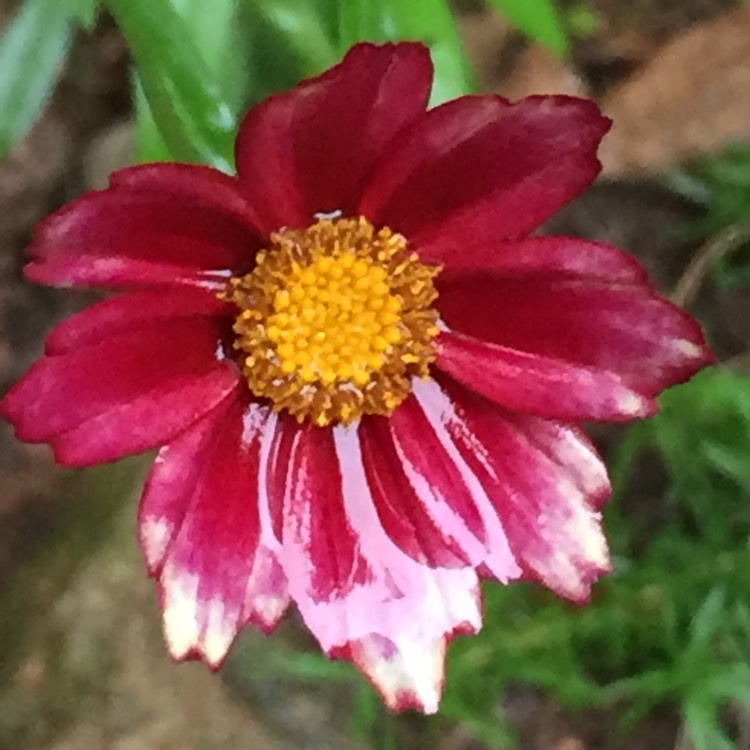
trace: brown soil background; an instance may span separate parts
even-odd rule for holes
[[[81,474],[56,467],[47,448],[17,443],[8,425],[0,423],[0,750],[106,750],[357,749],[348,729],[351,701],[349,692],[280,678],[272,660],[280,653],[306,645],[292,622],[270,641],[248,632],[220,678],[196,664],[174,666],[165,653],[153,587],[145,576],[135,540],[136,489],[148,460],[137,459]],[[674,245],[675,230],[696,209],[660,186],[657,175],[689,158],[714,152],[730,141],[750,139],[750,5],[726,0],[594,0],[600,24],[594,35],[577,43],[572,63],[562,63],[539,47],[531,46],[475,1],[458,4],[459,24],[485,88],[515,98],[532,93],[568,92],[595,96],[616,124],[603,149],[604,178],[556,219],[549,229],[612,242],[640,256],[666,290],[673,289],[699,248]],[[133,161],[127,48],[113,23],[103,18],[93,33],[77,37],[54,96],[37,125],[0,166],[0,392],[4,392],[40,352],[45,335],[55,323],[90,302],[91,297],[35,287],[20,280],[24,251],[35,223],[64,202],[103,182],[110,170]],[[687,750],[675,715],[657,713],[625,741],[611,738],[613,717],[594,713],[570,716],[544,696],[520,689],[506,707],[526,750]],[[728,300],[699,297],[700,312],[726,331],[718,344],[727,356],[744,352],[750,341],[748,322],[737,322],[736,310],[750,309],[750,293]],[[447,726],[438,744],[424,744],[420,721],[408,717],[401,726],[402,749],[481,750],[461,729]],[[0,1],[0,28],[15,3]],[[646,475],[639,482],[646,488],[653,479]]]

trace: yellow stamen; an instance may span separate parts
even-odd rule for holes
[[[365,414],[389,415],[409,394],[413,377],[427,378],[435,355],[433,341],[438,332],[437,313],[431,306],[437,296],[433,281],[440,268],[423,265],[414,253],[408,253],[406,239],[387,228],[377,230],[365,219],[323,219],[304,230],[286,229],[272,235],[270,247],[256,255],[256,267],[248,275],[232,278],[223,297],[237,305],[235,348],[242,352],[243,372],[254,395],[269,399],[276,411],[287,410],[301,422],[308,417],[316,425],[351,424]]]

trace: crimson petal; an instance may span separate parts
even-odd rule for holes
[[[258,480],[261,448],[269,410],[234,397],[212,411],[203,420],[160,451],[143,496],[139,518],[139,535],[151,573],[158,576],[164,613],[164,628],[170,651],[176,659],[200,656],[216,669],[221,665],[237,633],[247,621],[271,630],[282,616],[289,601],[284,577],[274,555],[265,544],[260,524]]]
[[[501,519],[515,557],[528,576],[539,580],[560,595],[576,601],[584,601],[589,597],[591,584],[612,568],[597,508],[609,497],[610,489],[605,467],[588,440],[575,427],[501,409],[476,394],[454,384],[442,390],[435,382],[418,386],[415,390],[425,409],[442,414],[441,422],[446,433],[478,479]]]
[[[597,279],[610,282],[644,284],[648,282],[647,272],[636,259],[614,247],[605,244],[572,237],[552,236],[541,236],[506,242],[487,243],[452,258],[450,263],[442,269],[437,281],[439,288],[451,288],[454,283],[458,289],[463,281],[477,278],[480,271],[496,277],[509,277],[515,279],[532,279],[547,276],[563,278]]]
[[[58,325],[45,341],[45,352],[50,355],[58,355],[72,352],[81,347],[95,344],[121,334],[134,333],[139,330],[147,331],[157,325],[169,327],[174,319],[208,316],[224,317],[233,314],[229,304],[219,299],[216,294],[203,289],[187,287],[132,292],[98,303]]]
[[[236,180],[208,167],[185,165],[148,165],[113,174],[109,189],[88,193],[54,214],[38,227],[30,251],[33,259],[26,269],[30,280],[60,286],[122,286],[188,284],[215,287],[224,283],[230,270],[252,268],[254,254],[261,244],[249,207]]]
[[[452,332],[441,332],[436,341],[437,357],[436,366],[459,382],[507,408],[546,417],[579,421],[584,419],[618,421],[646,417],[655,414],[659,406],[654,399],[634,389],[618,374],[607,370],[588,367],[542,355],[525,352],[489,343]]]
[[[218,346],[224,328],[206,318],[174,319],[169,326],[124,333],[58,356],[45,356],[32,366],[24,378],[11,389],[0,404],[0,410],[15,425],[19,439],[31,442],[51,442],[60,461],[68,465],[89,465],[144,451],[168,442],[238,387],[239,379],[234,365],[224,360]]]
[[[602,378],[609,373],[621,378],[625,385],[648,397],[657,396],[664,388],[687,379],[713,359],[697,322],[644,283],[624,283],[610,278],[591,278],[582,274],[551,274],[542,272],[521,277],[497,273],[466,272],[438,282],[440,314],[449,328],[479,339],[545,359],[557,360],[599,371]],[[595,418],[607,418],[605,410]]]
[[[464,97],[437,107],[399,137],[398,142],[378,167],[359,205],[359,211],[373,222],[385,224],[407,236],[424,261],[447,264],[478,247],[529,233],[590,184],[600,170],[595,149],[611,124],[592,102],[565,96],[527,98],[513,104],[499,97]]]
[[[351,215],[362,189],[363,182],[386,145],[401,129],[425,111],[432,79],[432,66],[427,49],[419,44],[382,45],[360,44],[353,48],[341,63],[317,78],[305,81],[287,93],[276,95],[251,110],[241,127],[236,148],[237,169],[249,200],[262,214],[262,228],[269,233],[285,226],[308,226],[316,213],[339,211]]]

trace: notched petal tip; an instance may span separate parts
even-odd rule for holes
[[[411,708],[429,715],[437,712],[443,688],[446,638],[410,643],[408,647],[399,649],[391,640],[376,634],[372,635],[333,649],[329,653],[330,658],[350,660],[358,667],[378,692],[389,709],[397,713]]]

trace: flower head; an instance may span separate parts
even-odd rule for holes
[[[292,601],[326,653],[355,661],[392,707],[437,710],[445,647],[452,634],[477,632],[481,625],[479,576],[536,579],[570,600],[585,601],[595,580],[611,568],[598,510],[610,493],[605,467],[578,425],[582,420],[628,420],[654,414],[660,391],[691,376],[711,359],[698,324],[655,291],[638,262],[611,247],[574,238],[529,236],[543,221],[590,184],[600,170],[595,152],[610,123],[590,101],[561,96],[529,98],[513,103],[496,96],[465,97],[427,111],[432,69],[427,49],[417,44],[355,46],[339,66],[253,108],[241,127],[236,148],[237,177],[194,165],[154,164],[118,171],[105,191],[89,193],[50,217],[37,230],[26,275],[41,284],[108,287],[118,294],[61,324],[48,338],[44,355],[1,403],[23,440],[50,443],[61,463],[82,467],[159,447],[140,505],[140,540],[150,573],[158,580],[168,645],[175,658],[199,657],[218,668],[238,632],[249,623],[271,631]]]

